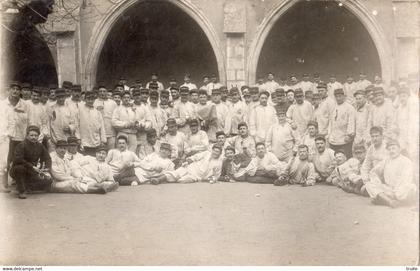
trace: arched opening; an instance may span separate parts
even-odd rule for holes
[[[264,75],[268,72],[273,72],[277,75],[286,76],[293,73],[299,76],[305,72],[312,73],[316,72],[320,73],[323,80],[327,80],[331,73],[336,74],[339,80],[344,80],[347,74],[358,75],[359,71],[364,71],[370,78],[377,74],[382,75],[385,80],[391,79],[392,71],[391,72],[392,62],[386,40],[374,20],[359,2],[355,0],[339,2],[335,1],[285,1],[272,10],[260,27],[260,31],[250,49],[249,71],[248,78],[250,82],[254,82],[257,75]]]
[[[164,84],[168,82],[169,76],[175,76],[180,83],[185,73],[190,73],[193,81],[200,84],[202,75],[212,73],[218,74],[220,70],[212,45],[209,41],[207,35],[192,17],[177,6],[170,2],[162,1],[140,1],[125,10],[118,18],[108,34],[101,50],[97,66],[96,82],[103,82],[109,85],[114,84],[120,75],[124,75],[131,84],[136,80],[147,82],[152,72],[157,72]]]

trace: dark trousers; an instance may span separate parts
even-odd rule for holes
[[[351,142],[341,145],[334,145],[330,143],[329,142],[329,146],[332,150],[336,151],[339,150],[343,150],[347,158],[348,159],[352,157],[352,148],[353,142]]]
[[[85,147],[84,145],[83,150],[84,150],[83,153],[84,155],[93,156],[91,157],[96,157],[96,153],[97,147]]]
[[[132,182],[135,181],[139,182],[139,180],[137,176],[136,177],[134,169],[133,167],[130,167],[123,169],[120,173],[113,176],[115,181],[119,183],[121,185],[131,185]]]
[[[53,180],[49,179],[45,179],[39,176],[38,173],[33,170],[22,165],[13,165],[10,171],[10,175],[16,180],[17,190],[20,194],[24,192],[28,189],[35,190],[47,190],[50,186]]]
[[[15,141],[10,139],[9,142],[9,149],[7,157],[7,172],[9,172],[10,168],[10,166],[14,158],[15,154],[15,150],[17,145],[23,141]]]

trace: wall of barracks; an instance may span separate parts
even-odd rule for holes
[[[229,86],[233,84],[239,85],[255,83],[258,60],[263,44],[275,22],[291,7],[298,1],[294,0],[154,0],[170,2],[194,19],[204,32],[210,43],[217,61],[217,67],[221,82]],[[55,42],[50,47],[56,68],[59,82],[66,80],[83,84],[88,90],[95,84],[98,61],[103,46],[109,33],[119,18],[131,8],[143,0],[87,0],[81,1],[73,0],[66,1],[67,5],[71,6],[72,1],[76,8],[73,12],[74,16],[59,17],[63,11],[60,5],[56,5],[44,28],[44,34],[54,37]],[[341,0],[340,5],[352,12],[360,21],[369,33],[377,49],[384,81],[388,81],[409,75],[418,76],[420,59],[420,29],[420,1],[414,0]]]

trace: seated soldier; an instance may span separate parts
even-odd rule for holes
[[[353,157],[341,164],[342,158],[336,156],[344,156],[344,153],[336,153],[335,155],[337,159],[337,166],[332,173],[328,179],[327,177],[327,182],[342,188],[344,191],[352,193],[361,194],[361,189],[363,185],[362,178],[360,174],[360,169],[366,155],[366,149],[363,144],[358,144],[354,146]]]
[[[56,143],[56,147],[55,151],[51,155],[52,165],[51,169],[51,173],[54,180],[53,182],[51,192],[68,193],[86,193],[105,194],[106,192],[105,187],[101,184],[92,182],[91,180],[85,179],[77,174],[71,167],[69,160],[65,156],[67,149],[67,142],[63,140],[58,140]]]
[[[344,152],[344,150],[339,149],[334,152],[334,164],[333,162],[334,168],[331,173],[326,179],[326,183],[329,184],[338,186],[337,180],[334,173],[340,170],[336,168],[344,164],[347,160],[347,158]]]
[[[316,182],[324,182],[331,174],[335,167],[335,160],[334,151],[326,147],[326,139],[322,136],[318,136],[315,140],[316,147],[317,149],[315,154],[312,159],[312,162],[315,168],[316,174]]]
[[[244,170],[240,170],[235,176],[238,180],[244,180],[241,177],[245,176],[245,180],[248,182],[257,183],[273,183],[280,175],[286,167],[286,163],[278,160],[278,159],[273,153],[267,152],[264,142],[260,142],[256,144],[256,151],[257,155],[253,158],[249,164]]]
[[[198,153],[186,159],[186,160],[181,167],[173,171],[169,171],[156,177],[151,179],[151,183],[157,184],[166,182],[171,183],[177,182],[180,183],[186,183],[197,182],[201,181],[214,183],[220,176],[222,164],[222,160],[221,153],[222,151],[220,146],[215,145],[212,147],[212,151],[206,151]]]
[[[109,151],[107,156],[106,161],[110,166],[112,171],[114,180],[121,185],[136,185],[140,182],[135,173],[134,167],[139,165],[140,160],[133,151],[129,151],[127,148],[127,144],[128,140],[126,136],[122,135],[117,137],[117,148]]]
[[[26,199],[26,192],[32,190],[42,190],[46,191],[49,190],[52,182],[49,172],[51,168],[51,159],[49,154],[45,147],[37,141],[41,132],[37,126],[29,126],[26,132],[26,136],[25,140],[16,146],[13,162],[10,172],[11,177],[16,181],[18,194],[18,198],[22,199]]]
[[[311,186],[315,185],[315,181],[316,175],[314,166],[308,159],[308,147],[305,145],[299,145],[298,150],[298,157],[293,157],[289,162],[285,170],[281,175],[274,183],[274,185],[279,186],[287,184],[300,184],[303,186]]]
[[[157,137],[157,133],[155,129],[152,128],[146,132],[146,143],[139,146],[139,151],[138,156],[140,159],[144,159],[147,156],[155,152],[159,154],[160,144],[161,144]]]
[[[97,148],[96,153],[96,157],[86,156],[86,159],[84,159],[80,166],[81,166],[83,179],[89,178],[94,182],[102,184],[105,190],[108,192],[114,191],[118,189],[119,185],[118,183],[114,181],[113,174],[110,166],[106,162],[105,160],[107,156],[107,149],[105,145],[102,145]]]
[[[210,145],[209,149],[210,151],[213,146],[213,145],[218,144],[222,149],[222,154],[220,155],[224,156],[224,151],[226,148],[226,147],[230,146],[229,141],[228,143],[226,139],[226,135],[223,131],[219,131],[217,132],[216,133],[216,142],[214,144]]]
[[[376,165],[371,171],[369,175],[370,181],[366,183],[366,190],[372,199],[372,203],[378,205],[386,205],[392,207],[396,207],[408,203],[416,198],[417,188],[413,181],[413,164],[409,159],[401,154],[401,150],[398,141],[390,140],[386,145],[389,156],[383,161]]]
[[[135,169],[136,176],[139,178],[139,183],[145,183],[151,181],[152,177],[158,176],[168,171],[174,170],[174,163],[170,160],[171,154],[171,145],[168,143],[161,143],[160,147],[158,152],[154,152],[146,156],[139,164]]]
[[[233,147],[229,146],[224,150],[225,157],[222,164],[221,174],[219,178],[218,177],[218,181],[227,182],[235,182],[235,176],[234,176],[238,171],[240,167],[241,164],[239,163],[234,159],[235,155],[235,150]]]
[[[193,119],[189,121],[189,124],[191,132],[188,136],[186,143],[185,152],[187,157],[191,156],[200,152],[203,152],[208,150],[209,146],[209,140],[207,135],[205,131],[199,130],[199,122],[197,119]]]
[[[242,122],[238,124],[238,131],[239,135],[227,139],[230,145],[231,145],[235,148],[236,154],[246,154],[246,156],[251,157],[249,158],[255,157],[256,153],[255,141],[254,139],[249,133],[247,124],[244,122]]]

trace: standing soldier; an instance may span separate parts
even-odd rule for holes
[[[367,77],[365,73],[364,72],[360,72],[359,79],[359,81],[357,83],[358,87],[356,88],[360,89],[365,90],[368,86],[372,84],[368,79],[367,81]]]
[[[180,131],[187,135],[190,133],[188,122],[191,119],[195,118],[195,113],[193,104],[189,101],[189,90],[188,88],[184,86],[185,87],[181,87],[180,96],[180,102],[175,104],[174,105],[173,115],[176,120],[177,123]]]
[[[151,76],[151,81],[146,84],[146,89],[150,89],[150,84],[152,83],[156,83],[158,87],[158,91],[164,90],[164,87],[162,83],[158,81],[158,74],[156,73],[152,73]]]
[[[336,102],[335,101],[332,97],[328,97],[326,84],[324,82],[320,82],[318,85],[318,92],[320,96],[321,101],[317,110],[315,117],[315,119],[319,125],[318,128],[319,135],[326,136],[328,132],[328,130],[330,115],[335,106]]]
[[[55,94],[57,99],[56,103],[51,106],[48,111],[49,127],[50,131],[51,141],[49,147],[49,151],[51,152],[55,149],[55,145],[58,140],[62,140],[67,141],[69,136],[76,136],[79,140],[80,138],[78,126],[77,115],[69,109],[69,107],[65,106],[65,93],[64,89],[57,89]]]
[[[260,94],[260,104],[253,110],[251,112],[249,121],[250,133],[255,139],[257,143],[261,142],[265,142],[267,130],[274,124],[277,123],[276,112],[273,106],[268,105],[268,99],[270,94],[266,91],[262,91]]]
[[[212,74],[210,78],[210,82],[208,83],[206,87],[208,92],[208,95],[212,95],[213,91],[213,90],[218,89],[223,85],[218,81],[218,78],[216,74]]]
[[[129,151],[135,152],[137,147],[137,139],[136,118],[136,114],[131,105],[130,102],[131,97],[128,91],[122,95],[122,105],[116,107],[113,113],[112,120],[112,125],[117,133],[117,138],[121,135],[125,136]]]
[[[36,88],[34,88],[32,92],[32,97],[31,101],[27,102],[28,112],[28,125],[37,126],[40,130],[39,141],[42,142],[49,137],[48,120],[48,116],[46,110],[46,109],[40,102],[40,89]]]
[[[133,90],[133,96],[134,102],[132,106],[135,113],[135,127],[137,130],[137,148],[135,152],[137,155],[139,150],[140,146],[146,144],[146,131],[152,128],[152,117],[147,103],[149,95],[149,90],[144,88],[138,89]]]
[[[342,149],[347,157],[350,158],[352,157],[352,145],[355,134],[355,108],[345,101],[346,98],[343,89],[335,89],[334,94],[337,104],[330,117],[328,133],[328,141],[331,149],[335,151]]]
[[[173,114],[173,107],[170,107],[170,100],[169,102],[170,96],[170,92],[167,90],[162,90],[160,96],[160,101],[159,106],[165,113],[167,118],[171,117]]]
[[[185,148],[186,136],[182,132],[178,131],[178,127],[176,122],[174,118],[169,118],[167,121],[167,128],[168,130],[164,137],[163,137],[162,141],[171,144],[171,149],[172,153],[171,156],[171,160],[176,164],[174,165],[179,166],[184,155]]]
[[[94,107],[101,113],[104,123],[105,129],[105,133],[107,140],[107,149],[111,149],[115,147],[115,139],[116,133],[112,125],[112,115],[114,111],[118,104],[113,100],[108,98],[107,93],[107,88],[103,85],[98,86],[98,97],[94,103]]]
[[[219,89],[213,89],[212,92],[211,99],[213,103],[216,107],[217,119],[217,131],[223,131],[227,134],[226,127],[226,120],[228,113],[228,108],[225,104],[221,102],[221,93]]]
[[[313,105],[308,102],[304,100],[303,90],[299,89],[295,89],[295,97],[296,103],[290,106],[287,112],[287,117],[293,121],[293,126],[297,126],[297,131],[300,137],[305,133],[307,126],[308,122],[313,119]]]
[[[159,137],[160,137],[164,130],[165,125],[168,118],[168,116],[165,110],[158,106],[159,97],[159,93],[156,91],[151,91],[150,94],[150,104],[149,109],[151,116],[151,127],[156,130],[158,138]]]
[[[122,93],[120,91],[116,90],[115,89],[112,93],[112,99],[117,105],[117,107],[121,105]]]
[[[371,105],[367,103],[365,95],[365,92],[361,90],[358,90],[354,93],[356,110],[355,121],[356,121],[355,126],[355,136],[353,144],[356,145],[362,144],[366,144],[368,141],[369,135],[369,131],[367,127],[368,118]]]
[[[238,132],[237,127],[240,122],[246,121],[245,118],[245,112],[247,109],[247,107],[244,102],[240,101],[240,97],[238,88],[234,87],[230,90],[230,96],[231,100],[228,104],[229,114],[228,112],[227,121],[227,129],[225,129],[229,132],[227,133],[228,137],[229,135],[233,136],[238,134]]]
[[[191,78],[189,74],[185,74],[184,79],[184,84],[181,85],[181,87],[186,87],[189,89],[187,90],[197,89],[197,86],[193,83],[191,82]]]
[[[88,91],[85,95],[85,104],[79,107],[79,128],[81,141],[81,145],[85,155],[94,156],[95,158],[97,149],[101,144],[101,143],[106,145],[107,141],[104,122],[101,113],[94,107],[95,95],[92,91]]]
[[[392,139],[396,140],[396,134],[397,130],[396,123],[396,115],[395,110],[392,104],[389,100],[385,100],[383,88],[379,87],[373,89],[374,98],[373,100],[373,104],[370,111],[367,128],[370,130],[371,127],[377,126],[382,128],[384,136],[387,140]]]
[[[304,93],[309,90],[313,91],[313,84],[309,79],[309,75],[308,73],[304,73],[302,77],[302,81],[300,83],[300,87]]]
[[[339,82],[336,80],[336,76],[333,73],[330,77],[330,82],[327,84],[328,96],[332,97],[334,94],[334,90],[336,89],[343,88],[343,85]]]
[[[351,75],[348,75],[347,78],[346,82],[343,84],[343,88],[347,99],[347,102],[353,105],[354,101],[354,93],[358,90],[358,86]]]
[[[271,95],[276,89],[280,87],[278,83],[274,80],[274,74],[271,72],[270,71],[267,75],[267,80],[264,84],[262,88],[263,89],[269,92],[270,94]]]

